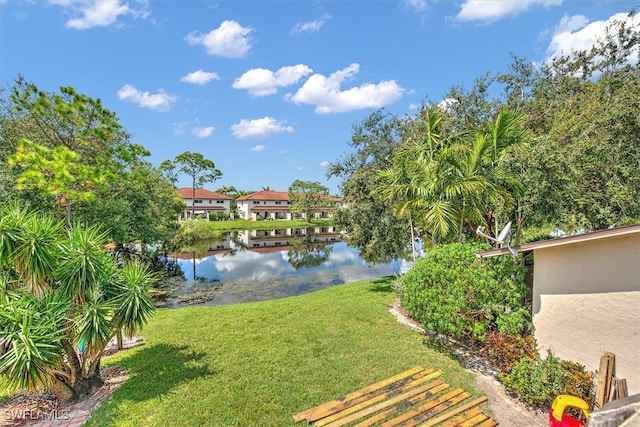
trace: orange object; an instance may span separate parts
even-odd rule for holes
[[[586,425],[586,421],[582,421],[571,416],[565,413],[565,409],[568,407],[572,407],[580,409],[585,416],[585,420],[588,419],[589,413],[589,406],[585,401],[577,397],[568,395],[559,395],[555,399],[549,412],[549,427],[582,427]]]

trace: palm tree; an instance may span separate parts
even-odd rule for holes
[[[463,240],[465,228],[475,234],[475,225],[482,224],[492,229],[497,225],[497,212],[508,212],[520,188],[520,183],[517,175],[508,171],[504,166],[504,158],[524,141],[526,134],[522,126],[522,116],[516,113],[501,111],[494,122],[485,128],[471,133],[441,136],[439,132],[444,119],[441,111],[436,107],[424,108],[416,120],[409,122],[410,126],[405,142],[395,154],[393,167],[379,173],[376,195],[394,204],[397,216],[410,216],[432,236],[432,242],[455,237],[459,241]]]
[[[138,333],[154,312],[156,307],[146,293],[156,278],[143,264],[129,263],[120,269],[102,247],[105,234],[95,228],[75,225],[68,230],[61,224],[48,217],[20,210],[14,206],[3,209],[0,225],[0,335],[3,340],[3,350],[0,356],[0,378],[11,389],[51,389],[63,401],[73,400],[89,394],[102,383],[99,370],[102,352],[115,333],[122,328],[129,334]],[[40,237],[36,238],[35,230],[41,230]]]
[[[442,137],[441,132],[444,116],[438,107],[423,107],[417,118],[406,122],[403,142],[394,155],[392,167],[379,172],[377,185],[374,191],[377,196],[393,204],[396,216],[409,218],[412,230],[414,221],[430,234],[433,244],[450,235],[456,224],[455,207],[448,196],[447,187],[450,176],[456,172],[452,170],[451,152],[456,140],[455,136]]]

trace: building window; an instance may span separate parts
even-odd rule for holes
[[[197,200],[197,199],[193,202],[196,204],[201,204],[204,202],[201,200]]]
[[[253,201],[254,206],[256,204],[260,204],[260,202],[258,201]]]
[[[281,205],[282,202],[280,201],[276,201],[275,204],[277,205]]]
[[[222,200],[217,200],[217,204],[224,204],[224,201]]]

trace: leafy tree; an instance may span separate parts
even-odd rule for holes
[[[176,164],[170,160],[165,160],[160,163],[158,168],[164,177],[175,187],[178,181],[178,173]]]
[[[30,139],[34,142],[51,148],[62,145],[80,155],[86,165],[104,166],[120,156],[128,148],[130,136],[119,123],[115,113],[103,107],[100,99],[95,99],[77,92],[71,87],[61,87],[58,94],[40,91],[35,84],[28,83],[20,76],[16,81],[11,94],[11,100],[15,110],[23,124],[23,130],[31,130],[18,135]]]
[[[200,188],[206,183],[215,181],[222,176],[222,172],[216,168],[214,162],[205,158],[201,153],[192,153],[187,151],[175,157],[175,163],[180,167],[179,171],[189,176],[192,180],[192,218],[195,218],[195,189]]]
[[[637,94],[640,87],[639,63],[631,57],[640,48],[640,31],[623,21],[614,23],[608,28],[604,36],[591,49],[556,58],[543,66],[534,80],[532,101],[526,106],[531,126],[541,143],[548,145],[555,158],[545,157],[552,163],[559,164],[563,173],[555,186],[556,196],[545,194],[555,208],[553,217],[547,220],[566,230],[585,229],[601,229],[634,221],[640,218],[640,177],[637,160],[640,156],[638,104]]]
[[[173,188],[162,175],[154,172],[152,166],[143,159],[151,154],[141,146],[130,142],[130,136],[119,123],[116,115],[102,106],[101,101],[78,93],[72,87],[61,87],[59,93],[47,93],[19,78],[13,86],[9,99],[2,99],[0,136],[4,139],[0,153],[0,175],[6,175],[8,191],[0,190],[2,201],[18,200],[24,206],[34,206],[54,212],[63,206],[67,208],[67,220],[70,224],[70,205],[74,205],[74,220],[86,224],[99,222],[105,224],[110,238],[120,244],[138,240],[144,243],[156,243],[158,238],[164,239],[169,230],[177,228],[176,204],[174,195],[169,196],[165,188]],[[138,191],[156,191],[158,196],[155,200],[152,193],[143,195]]]
[[[33,188],[41,190],[53,196],[58,207],[66,207],[66,216],[67,226],[70,227],[70,214],[71,203],[75,201],[90,200],[94,195],[91,189],[97,183],[99,183],[105,178],[97,167],[92,167],[81,162],[80,155],[63,145],[57,146],[51,149],[22,138],[19,143],[16,152],[8,157],[8,166],[17,167],[19,172],[15,185],[17,189]]]
[[[138,333],[156,309],[147,294],[149,287],[157,278],[143,264],[127,263],[118,269],[114,260],[101,248],[106,235],[96,227],[81,227],[75,224],[68,230],[49,216],[25,211],[13,205],[4,208],[0,221],[0,335],[4,341],[4,350],[0,357],[0,382],[10,390],[50,388],[63,401],[78,399],[89,394],[102,384],[100,366],[102,351],[117,331],[123,328],[128,335]]]
[[[410,234],[406,220],[395,218],[392,206],[375,196],[373,192],[378,171],[391,166],[392,156],[402,139],[402,131],[399,119],[381,110],[372,113],[361,122],[354,125],[350,145],[354,151],[330,164],[327,171],[327,177],[342,177],[341,192],[348,207],[336,211],[335,218],[336,226],[346,231],[350,244],[358,249],[362,258],[369,262],[383,262],[406,256],[408,251],[407,239]]]
[[[89,223],[100,224],[109,231],[109,237],[118,244],[136,241],[147,243],[165,243],[171,240],[179,228],[178,217],[184,209],[184,203],[170,183],[163,177],[160,171],[149,166],[145,166],[136,169],[107,187],[96,189],[96,197],[76,209],[77,215]],[[147,247],[143,245],[143,250]]]
[[[290,207],[291,212],[298,214],[304,214],[306,221],[310,223],[313,216],[313,212],[324,207],[329,207],[333,205],[329,196],[329,189],[318,182],[295,180],[288,189],[288,196],[291,204]]]

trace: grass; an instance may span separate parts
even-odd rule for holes
[[[395,298],[390,286],[391,277],[342,285],[303,295],[265,302],[208,307],[204,306],[161,310],[144,330],[145,344],[102,360],[105,365],[122,365],[128,368],[131,378],[92,416],[87,425],[150,426],[178,425],[183,426],[283,426],[294,425],[291,415],[418,365],[442,369],[444,380],[475,393],[473,375],[449,358],[426,347],[420,334],[396,321],[388,311],[388,304]]]

